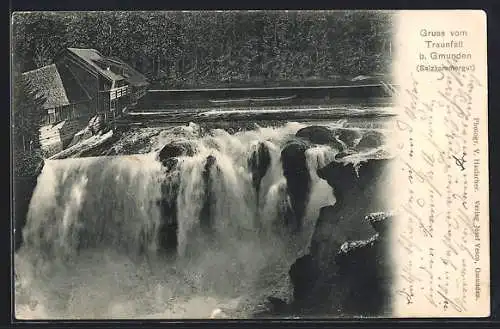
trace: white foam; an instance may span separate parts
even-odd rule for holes
[[[196,124],[165,130],[151,138],[152,148],[157,150],[167,143],[181,138],[193,144],[197,151],[193,157],[180,157],[174,172],[180,179],[179,191],[176,197],[178,228],[178,257],[174,262],[157,256],[160,213],[156,203],[161,199],[161,183],[165,178],[164,170],[156,159],[157,152],[141,155],[50,160],[46,162],[33,195],[24,232],[25,243],[16,257],[16,293],[21,296],[16,305],[16,315],[26,318],[198,318],[247,316],[259,301],[270,295],[287,299],[291,292],[287,269],[297,256],[296,251],[305,252],[321,207],[333,204],[335,200],[331,187],[316,175],[316,171],[330,162],[337,151],[325,146],[313,147],[305,153],[312,179],[311,200],[307,206],[304,229],[307,238],[296,242],[293,253],[282,236],[273,234],[273,222],[281,220],[279,206],[289,203],[280,158],[281,147],[305,124],[290,123],[278,128],[264,127],[231,135],[222,130],[214,130],[203,136]],[[212,183],[208,189],[215,197],[210,207],[215,237],[215,243],[208,243],[200,232],[200,214],[206,199],[205,185],[202,175],[208,155],[216,157],[216,164],[208,171]],[[262,180],[259,196],[253,186],[248,160],[259,144],[264,143],[270,152],[271,164]],[[26,308],[27,301],[36,301],[36,308]],[[85,243],[90,244],[81,251],[78,247]]]

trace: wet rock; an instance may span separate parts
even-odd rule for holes
[[[388,252],[388,239],[377,233],[366,240],[350,240],[345,242],[337,249],[332,248],[327,267],[318,266],[317,258],[307,255],[297,260],[291,267],[290,275],[294,288],[294,297],[293,308],[300,313],[321,315],[325,313],[343,316],[376,316],[390,313],[390,289],[392,280],[391,276],[390,259]]]
[[[341,297],[342,313],[352,315],[359,314],[371,316],[379,315],[388,313],[390,302],[390,271],[386,245],[381,240],[379,234],[377,234],[366,240],[350,241],[344,243],[335,258],[335,262],[338,269],[336,280],[338,284],[343,286],[345,292]]]
[[[350,226],[348,226],[344,229],[341,222],[344,219],[339,216],[336,216],[336,211],[335,206],[325,206],[320,209],[320,213],[316,222],[312,237],[311,236],[310,252],[315,261],[315,265],[319,268],[323,268],[327,267],[333,251],[338,250],[344,241],[352,236],[354,232],[350,232]],[[368,235],[373,233],[368,226],[364,226],[366,234],[359,232],[360,235]],[[352,230],[357,231],[360,225],[355,225],[362,221],[354,221]],[[322,264],[325,259],[327,264]],[[327,230],[329,234],[323,231]]]
[[[325,313],[343,315],[382,315],[390,313],[390,298],[389,288],[391,283],[390,258],[387,253],[388,247],[387,230],[390,213],[385,212],[387,206],[383,189],[391,184],[389,166],[391,159],[369,160],[356,167],[352,164],[333,162],[318,171],[318,175],[329,183],[335,191],[336,201],[335,205],[322,208],[312,236],[310,254],[298,259],[290,269],[290,275],[294,288],[294,310],[303,314],[321,315]]]
[[[177,197],[179,189],[180,180],[180,176],[178,172],[171,172],[167,174],[161,186],[161,193],[162,197],[159,203],[160,209],[161,219],[159,231],[159,242],[160,248],[165,252],[174,254],[177,249],[178,240],[177,237],[178,228],[177,213]]]
[[[158,158],[163,165],[168,165],[167,160],[171,158],[182,156],[193,156],[196,151],[192,144],[186,141],[174,141],[164,146],[160,151],[158,155]]]
[[[355,142],[359,140],[361,138],[361,134],[359,130],[353,129],[349,129],[342,128],[335,130],[335,134],[338,140],[339,140],[344,143],[347,147],[353,147],[355,146]]]
[[[348,241],[344,242],[340,247],[337,256],[339,259],[345,256],[351,255],[355,253],[360,250],[372,248],[378,240],[379,238],[379,234],[377,233],[370,238],[366,240],[362,240]]]
[[[366,215],[387,210],[387,195],[383,192],[393,183],[390,173],[391,159],[371,159],[357,165],[350,163],[332,162],[317,171],[319,177],[325,179],[334,191],[336,201],[335,205],[322,208],[316,226],[311,243],[312,247],[318,244],[318,257],[322,266],[332,255],[332,249],[337,250],[344,241],[355,240],[366,240],[376,233],[372,225],[365,220]]]
[[[290,268],[289,273],[290,278],[293,286],[294,286],[293,297],[294,301],[302,301],[306,300],[310,293],[313,289],[319,274],[316,264],[310,254],[306,254],[295,261]]]
[[[303,138],[315,144],[327,144],[335,139],[334,135],[332,131],[326,127],[322,126],[308,126],[297,131],[296,136],[297,137]]]
[[[382,133],[375,131],[369,131],[364,134],[359,142],[356,146],[356,149],[360,150],[365,149],[371,149],[379,147],[383,145],[384,141],[384,136]]]
[[[279,298],[273,297],[268,297],[267,299],[268,303],[268,307],[270,312],[277,315],[282,314],[289,312],[290,306],[283,300]]]
[[[213,166],[216,162],[216,160],[215,156],[211,155],[207,156],[205,165],[204,170],[204,175],[208,175],[208,173]]]
[[[335,149],[340,150],[344,149],[344,146],[339,142],[335,136],[334,132],[328,128],[323,126],[308,126],[297,131],[296,137],[302,138],[314,144],[328,145]]]
[[[173,170],[178,164],[178,161],[180,161],[176,158],[168,158],[162,161],[162,165],[164,166],[166,171],[169,172]]]
[[[389,234],[390,229],[392,220],[395,216],[396,215],[392,212],[375,212],[377,213],[372,213],[368,215],[365,217],[365,221],[369,223],[373,228],[376,232],[382,236],[388,236]]]
[[[216,182],[211,174],[212,169],[217,166],[216,161],[216,157],[212,155],[208,155],[206,160],[202,174],[204,185],[204,192],[205,198],[200,214],[200,225],[203,232],[207,233],[211,233],[213,228],[212,217],[212,205],[215,204],[215,195],[213,192],[213,187]]]
[[[265,175],[271,163],[271,156],[268,148],[263,142],[259,142],[257,148],[252,152],[248,161],[248,164],[252,174],[252,185],[256,190],[259,195],[261,180]]]
[[[339,274],[342,279],[345,286],[352,287],[358,287],[358,289],[351,288],[352,293],[345,297],[343,301],[343,311],[349,314],[361,313],[371,315],[377,315],[383,313],[389,313],[390,309],[390,300],[392,276],[391,271],[390,242],[390,232],[389,230],[394,214],[390,212],[379,212],[366,215],[364,221],[372,225],[377,233],[368,239],[353,241],[346,241],[341,247],[336,257],[336,263],[339,268]]]
[[[293,140],[284,147],[281,153],[281,159],[284,177],[286,178],[287,184],[287,190],[293,212],[293,218],[289,218],[286,224],[294,231],[300,230],[302,225],[302,221],[308,201],[311,187],[311,179],[307,164],[305,152],[309,146],[306,143],[298,140]]]
[[[351,200],[357,200],[359,206],[353,208],[365,211],[362,215],[363,218],[367,214],[372,212],[385,210],[384,203],[386,196],[383,192],[383,183],[390,184],[389,173],[389,166],[392,159],[370,159],[357,165],[350,163],[343,163],[334,161],[317,171],[319,177],[325,179],[334,189],[337,202],[346,206],[354,206]],[[373,210],[365,212],[366,208],[376,208]],[[349,201],[345,198],[349,194]],[[359,204],[363,201],[363,205]]]

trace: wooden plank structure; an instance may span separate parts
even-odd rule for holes
[[[144,95],[149,84],[145,77],[123,61],[115,57],[105,57],[95,49],[67,48],[58,57],[54,63],[22,74],[27,81],[30,89],[43,100],[42,126],[40,130],[40,143],[45,152],[51,154],[60,151],[70,145],[74,135],[88,125],[90,119],[97,116],[106,122],[120,116],[124,109],[134,106],[140,98]]]

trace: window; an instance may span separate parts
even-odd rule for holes
[[[114,100],[111,100],[110,105],[110,110],[113,111],[116,109],[116,103],[117,103],[116,99],[112,99]]]
[[[56,116],[54,112],[54,109],[49,109],[47,114],[45,116],[44,114],[43,123],[46,124],[52,124],[56,122]]]

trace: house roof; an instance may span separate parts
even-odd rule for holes
[[[64,85],[68,99],[72,102],[74,102],[86,100],[90,100],[91,98],[87,91],[83,88],[70,70],[66,64],[57,64],[57,68]]]
[[[121,75],[116,74],[110,70],[107,70],[103,65],[99,65],[105,60],[104,56],[94,49],[74,48],[68,48],[68,50],[77,56],[82,59],[91,66],[98,72],[110,80],[115,81],[124,79]]]
[[[42,103],[41,108],[45,109],[63,106],[89,99],[89,98],[78,84],[72,74],[66,69],[57,67],[54,63],[22,74],[29,87],[33,92],[36,97],[41,99]]]
[[[83,60],[95,69],[96,71],[110,80],[114,81],[125,80],[129,83],[135,86],[143,86],[148,85],[147,78],[117,57],[104,57],[101,53],[94,49],[74,48],[68,48],[68,50]]]
[[[144,86],[149,84],[146,77],[132,67],[128,64],[120,59],[116,57],[110,57],[107,59],[117,66],[119,66],[122,70],[122,75],[125,79],[126,81],[135,86]]]

